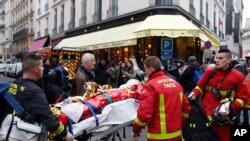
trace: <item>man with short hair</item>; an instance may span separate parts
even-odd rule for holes
[[[179,82],[182,86],[184,89],[185,95],[188,96],[189,94],[196,85],[197,82],[194,82],[195,72],[196,71],[202,71],[200,66],[195,56],[190,56],[188,59],[188,66],[180,76],[179,78]]]
[[[148,141],[180,141],[182,133],[181,130],[185,120],[187,118],[191,108],[186,96],[184,94],[183,89],[180,84],[171,78],[167,76],[161,68],[161,63],[159,58],[155,56],[148,56],[144,62],[144,66],[146,74],[149,78],[148,82],[144,86],[140,95],[139,99],[140,103],[139,107],[137,111],[137,116],[133,125],[133,136],[135,140],[139,137],[142,129],[146,126],[148,127],[148,131],[147,135]]]
[[[79,68],[75,77],[76,81],[75,80],[76,90],[76,95],[81,96],[83,96],[86,91],[85,87],[84,87],[86,82],[93,81],[95,81],[95,75],[93,70],[95,66],[95,62],[96,63],[94,55],[90,53],[85,53],[82,57],[81,66]]]
[[[232,56],[231,51],[227,49],[220,49],[216,55],[216,68],[207,68],[204,73],[202,77],[190,94],[189,97],[191,100],[195,100],[198,96],[202,96],[201,102],[203,110],[212,124],[212,127],[219,136],[221,141],[230,141],[230,125],[235,116],[235,113],[242,109],[248,97],[247,92],[247,88],[245,82],[245,77],[238,71],[231,67],[230,62],[231,64]]]
[[[40,56],[33,54],[28,54],[23,58],[22,63],[23,73],[23,77],[17,80],[10,85],[9,91],[22,106],[25,110],[28,113],[32,116],[33,120],[44,125],[49,132],[62,140],[63,139],[67,141],[71,141],[73,140],[73,136],[65,129],[63,125],[51,111],[48,103],[46,99],[44,91],[38,86],[36,81],[43,77],[43,64],[42,59]],[[5,109],[6,114],[11,113],[13,112],[13,108],[7,105],[6,110]]]

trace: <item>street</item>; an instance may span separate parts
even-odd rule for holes
[[[108,138],[108,141],[133,141],[132,136],[132,127],[131,125],[126,127],[125,126],[125,130],[124,132],[124,128],[119,129],[118,132],[120,136],[120,139],[117,133],[115,137],[117,138],[114,139],[111,137]],[[4,74],[0,74],[0,82],[10,82],[14,80],[15,80],[15,79],[4,76],[2,75]],[[141,136],[139,140],[140,141],[146,141],[146,130],[144,129],[141,134]],[[93,141],[92,139],[91,141]],[[105,141],[107,141],[106,139]]]

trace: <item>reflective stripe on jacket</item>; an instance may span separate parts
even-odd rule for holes
[[[137,117],[134,124],[143,127],[147,125],[148,129],[148,140],[166,140],[181,136],[182,122],[183,118],[187,118],[191,108],[189,103],[186,97],[183,93],[183,88],[177,82],[165,75],[163,71],[160,71],[155,73],[150,77],[148,82],[145,85],[143,89],[139,99],[140,103],[137,113]]]

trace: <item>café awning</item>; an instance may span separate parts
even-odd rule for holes
[[[190,21],[181,15],[155,15],[147,17],[143,22],[142,22],[138,28],[136,28],[134,32],[136,37],[139,38],[151,36],[165,36],[173,38],[182,37],[198,37],[205,42],[206,41],[210,40],[214,45],[218,47],[219,43],[218,39],[206,31],[204,31],[199,28]]]
[[[44,44],[45,46],[47,39],[48,41],[48,37],[40,39],[39,39],[32,42],[31,46],[28,50],[28,52],[37,52],[40,48],[44,47]]]
[[[199,37],[200,33],[202,33],[202,31],[191,22],[184,17],[180,15],[154,15],[146,18],[134,32],[135,33],[137,38],[152,36],[165,36],[173,38],[182,37]]]
[[[52,49],[61,50],[69,50],[80,51],[91,50],[109,48],[127,46],[135,45],[137,44],[137,40],[133,33],[134,30],[138,27],[141,22],[135,22],[137,23],[133,23],[115,27],[95,32],[81,35],[74,37],[64,39],[54,48]]]

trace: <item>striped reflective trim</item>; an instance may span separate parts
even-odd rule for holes
[[[57,135],[62,133],[64,129],[64,127],[62,123],[60,123],[60,126],[54,131],[51,133]]]
[[[147,136],[150,139],[169,139],[174,138],[180,136],[181,136],[182,132],[181,130],[175,132],[169,133],[167,133],[166,126],[165,108],[165,106],[164,95],[162,94],[160,94],[160,101],[159,108],[160,120],[161,126],[160,124],[161,129],[161,133],[157,134],[148,133]]]
[[[245,104],[244,107],[250,109],[250,104]]]
[[[187,118],[189,117],[189,113],[184,113],[183,111],[182,116],[182,117]]]
[[[169,139],[177,137],[182,135],[182,131],[180,130],[175,132],[170,133],[166,133],[156,134],[148,133],[147,136],[149,139]]]
[[[145,126],[146,124],[146,123],[141,121],[137,118],[136,117],[135,122],[136,124],[140,126]]]
[[[208,120],[211,121],[213,120],[212,116],[207,116]]]
[[[222,96],[226,96],[227,95],[227,91],[219,91]],[[210,86],[206,86],[206,90],[209,91],[210,91],[214,88]],[[234,95],[235,93],[234,89],[231,93],[231,95]]]
[[[166,133],[166,123],[165,110],[165,106],[164,95],[162,94],[160,94],[160,101],[159,108],[160,122],[161,126],[160,124],[161,128],[161,133]]]
[[[195,89],[198,89],[200,91],[201,95],[203,94],[203,90],[198,86],[196,86]]]
[[[190,123],[189,127],[190,125],[190,128],[196,128],[196,125],[194,123]]]
[[[180,95],[181,105],[183,101],[183,92],[180,92]]]
[[[220,103],[225,103],[230,101],[230,99],[228,98],[226,98],[222,100],[221,99]]]
[[[244,105],[244,101],[238,98],[237,97],[235,101],[239,102],[242,108]]]

